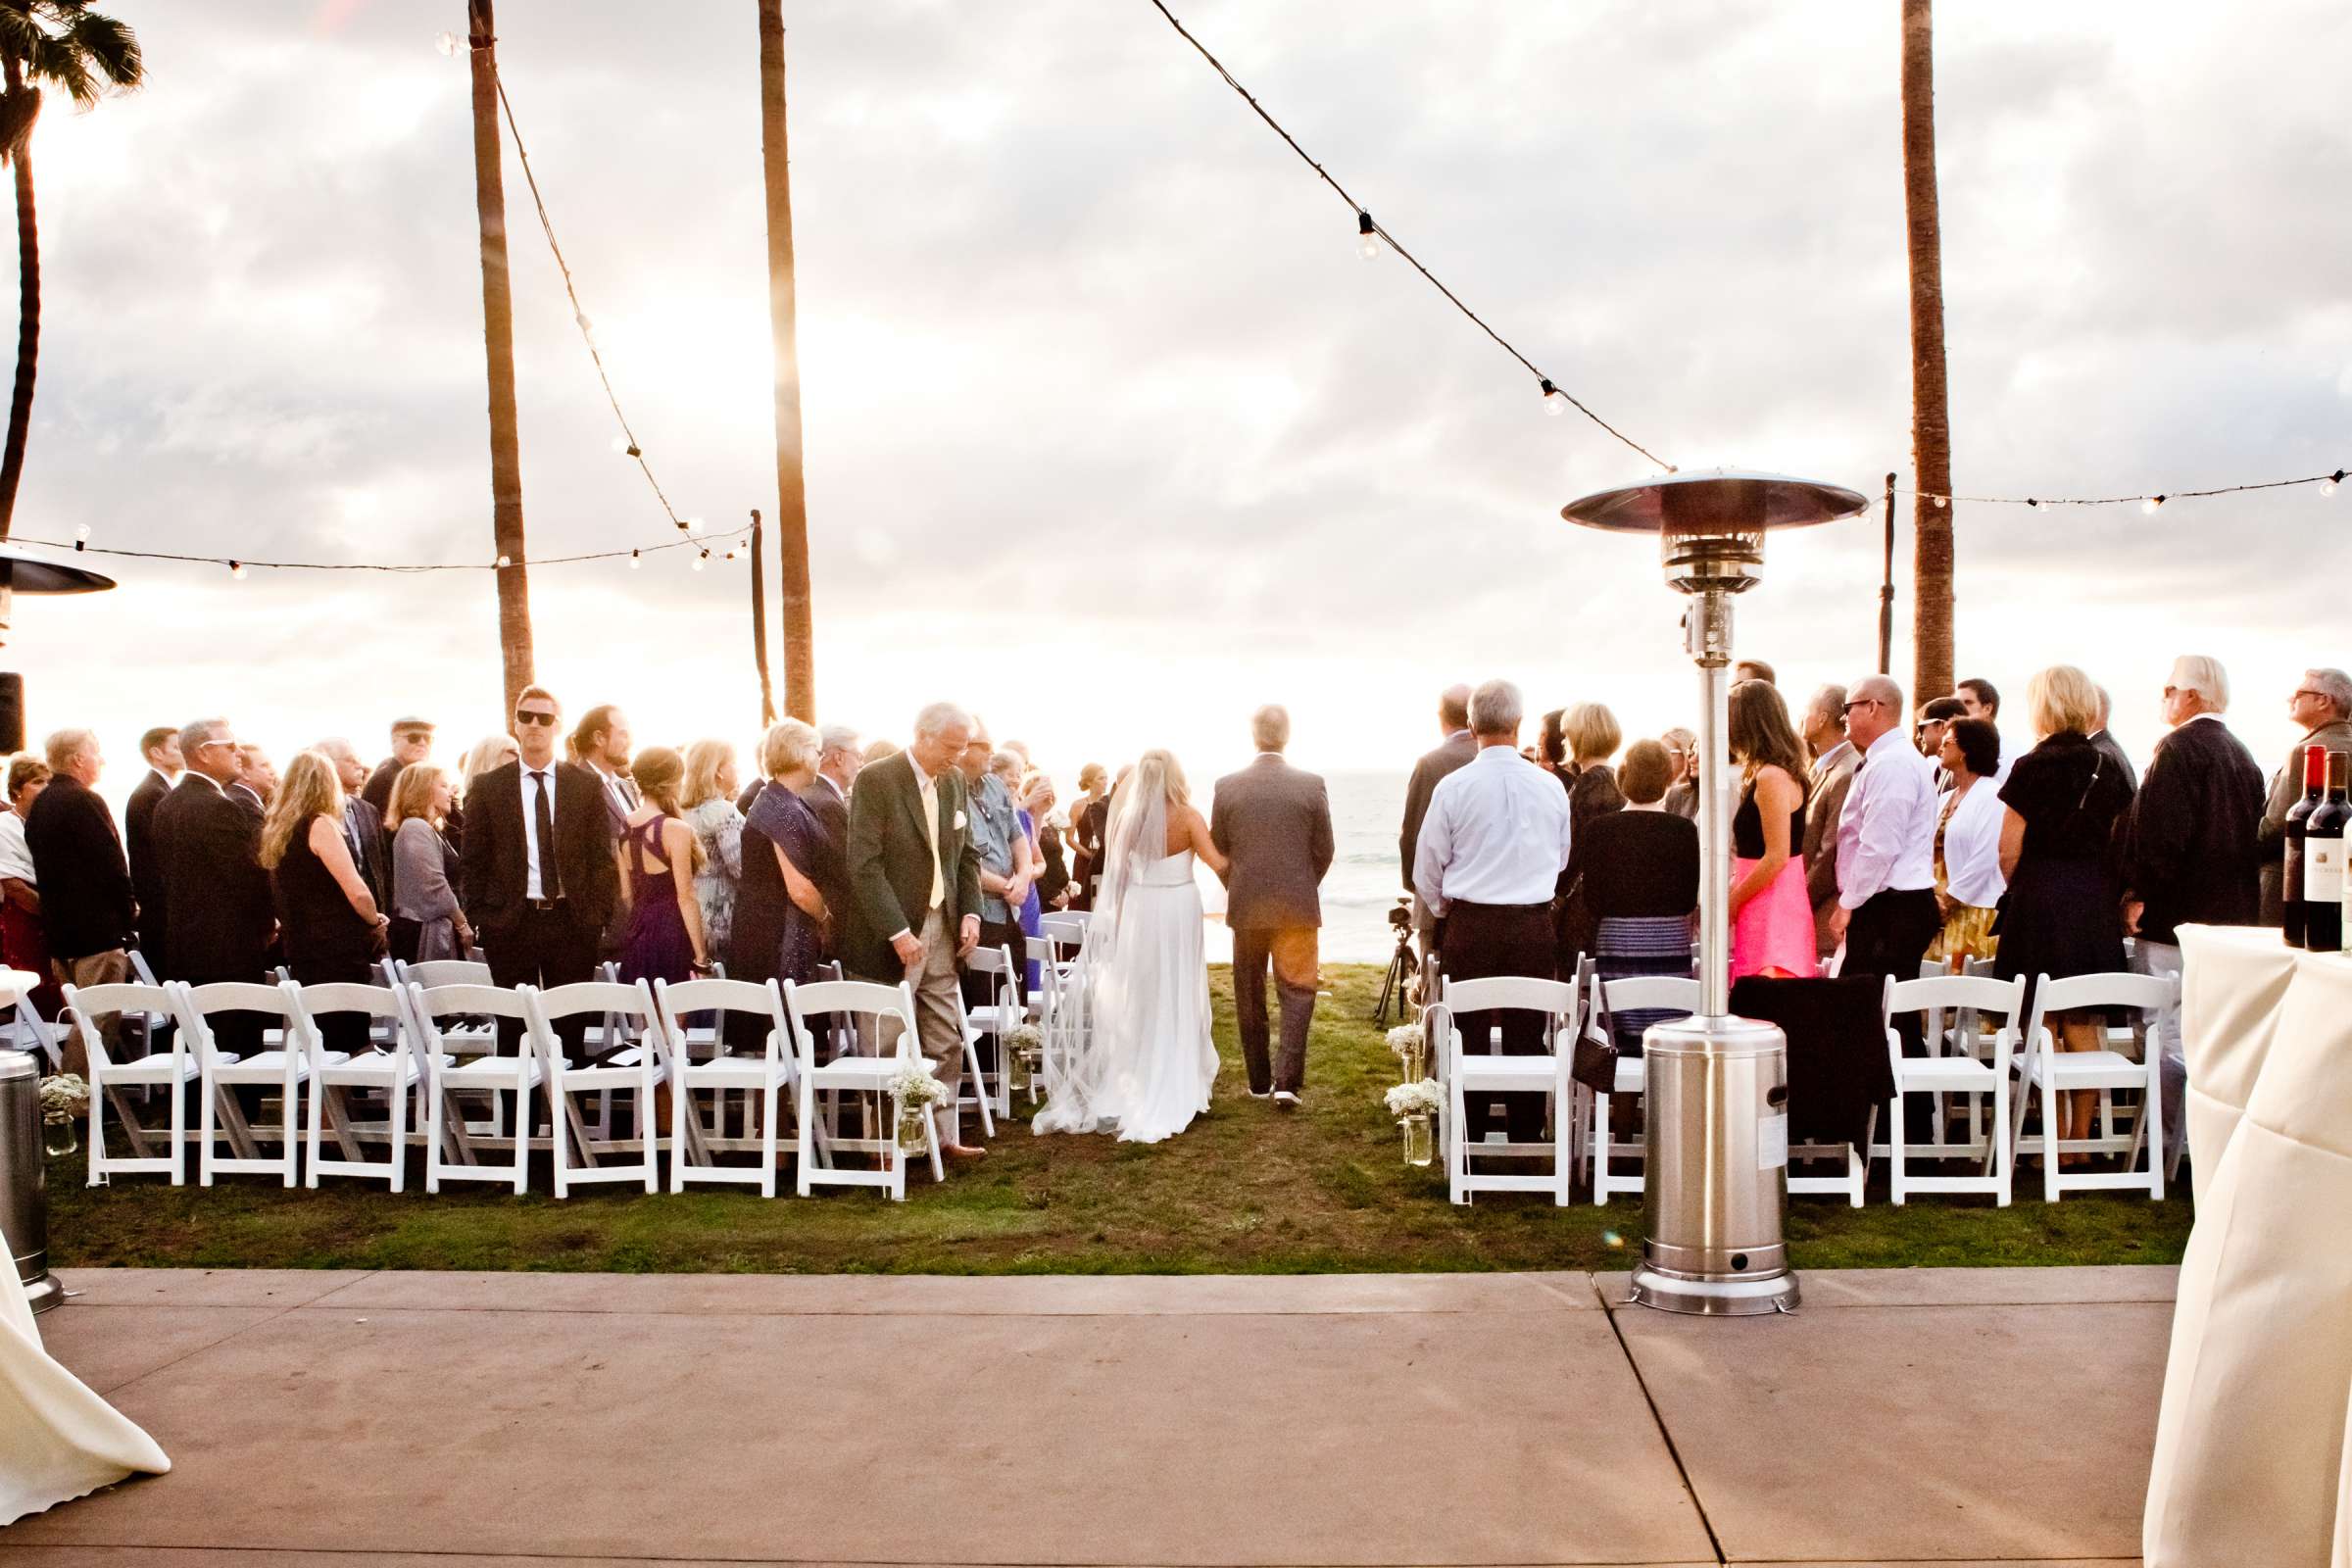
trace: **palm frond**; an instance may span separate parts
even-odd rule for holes
[[[33,81],[54,84],[69,94],[76,104],[85,107],[95,104],[99,95],[99,87],[80,52],[64,39],[43,33],[27,61],[27,75]]]
[[[131,89],[140,84],[144,75],[143,55],[132,29],[117,19],[84,10],[75,17],[65,32],[65,41],[79,52],[116,89]]]

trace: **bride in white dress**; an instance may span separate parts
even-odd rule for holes
[[[1211,1036],[1202,906],[1195,877],[1196,857],[1222,878],[1228,868],[1200,812],[1192,806],[1183,771],[1169,752],[1149,751],[1114,794],[1104,838],[1103,874],[1079,962],[1045,1047],[1047,1102],[1032,1121],[1034,1133],[1112,1131],[1123,1141],[1153,1143],[1177,1134],[1207,1107],[1219,1063]]]

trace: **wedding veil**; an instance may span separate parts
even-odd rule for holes
[[[1062,1000],[1042,1051],[1048,1101],[1032,1121],[1033,1132],[1089,1132],[1117,1111],[1102,1101],[1115,1059],[1116,1044],[1101,1024],[1109,1013],[1118,983],[1118,943],[1126,896],[1140,867],[1165,854],[1170,757],[1163,751],[1148,752],[1113,792],[1105,830],[1102,874],[1077,967],[1063,986]]]

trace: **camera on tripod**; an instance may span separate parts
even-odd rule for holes
[[[1387,920],[1391,927],[1400,932],[1409,930],[1413,923],[1410,907],[1411,898],[1406,895],[1399,895],[1396,906],[1387,912]]]
[[[1393,1002],[1400,1017],[1409,1016],[1411,1010],[1410,984],[1419,966],[1413,950],[1414,922],[1410,895],[1399,895],[1395,906],[1387,912],[1387,921],[1396,933],[1396,947],[1390,962],[1374,1016],[1375,1025],[1385,1025]]]

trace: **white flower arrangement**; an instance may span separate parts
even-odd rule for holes
[[[1398,1084],[1387,1090],[1384,1099],[1390,1114],[1400,1117],[1416,1115],[1436,1115],[1444,1110],[1446,1099],[1443,1089],[1436,1080],[1426,1078],[1417,1082]]]
[[[1023,1023],[1009,1032],[1005,1042],[1008,1049],[1017,1054],[1031,1054],[1042,1050],[1043,1036],[1041,1031],[1035,1024]]]
[[[86,1082],[76,1074],[61,1073],[44,1078],[39,1085],[39,1102],[44,1123],[50,1125],[68,1124],[77,1119],[87,1111],[89,1092]]]
[[[1416,1022],[1402,1024],[1389,1030],[1386,1037],[1389,1050],[1401,1060],[1425,1049],[1426,1037],[1422,1025]]]
[[[927,1061],[917,1060],[903,1065],[888,1081],[889,1091],[903,1110],[912,1110],[933,1105],[946,1098],[946,1087],[933,1074]]]

